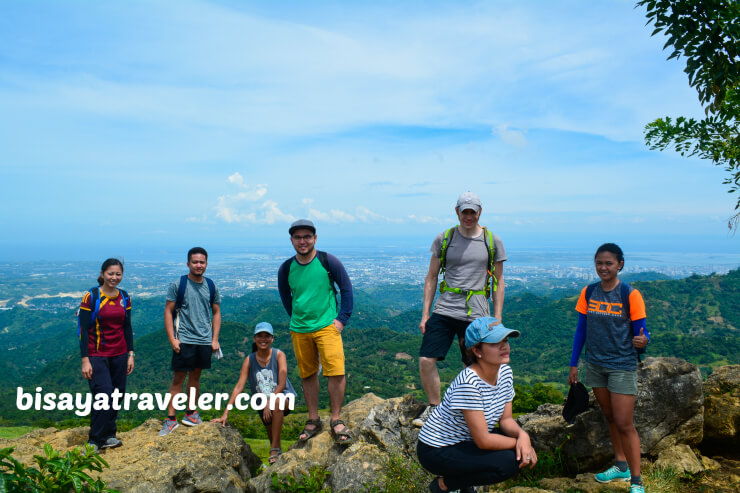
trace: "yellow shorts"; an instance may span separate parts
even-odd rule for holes
[[[323,370],[323,376],[339,376],[345,374],[345,359],[340,331],[332,324],[317,331],[308,333],[291,332],[292,341],[295,355],[298,363],[300,378],[308,378],[319,371],[319,359]]]

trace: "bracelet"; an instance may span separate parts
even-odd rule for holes
[[[128,353],[129,357],[135,357],[135,353],[133,351]]]

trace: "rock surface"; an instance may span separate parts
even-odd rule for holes
[[[740,444],[740,435],[738,431],[740,427],[740,364],[716,368],[704,384],[705,404],[704,438],[706,445],[736,450]]]
[[[664,469],[671,468],[680,473],[697,474],[706,470],[702,462],[688,445],[680,444],[661,451],[655,463],[656,466]]]
[[[358,438],[355,443],[347,447],[334,444],[329,432],[328,419],[323,419],[323,431],[304,444],[296,443],[262,474],[248,481],[247,491],[258,493],[270,491],[272,473],[297,477],[307,473],[314,466],[320,466],[331,473],[325,484],[335,493],[347,493],[361,491],[365,485],[375,484],[382,488],[382,474],[383,464],[388,452],[398,452],[414,457],[418,430],[410,422],[423,411],[425,404],[408,395],[403,397],[384,400],[371,393],[350,403],[343,408],[341,417]]]
[[[704,400],[701,373],[695,365],[676,358],[647,358],[638,370],[638,393],[634,416],[635,425],[640,436],[642,453],[654,455],[677,444],[697,445],[703,438],[703,410]],[[612,460],[613,455],[607,423],[592,393],[588,410],[578,416],[573,425],[567,425],[562,416],[562,405],[546,404],[533,413],[517,418],[521,425],[530,434],[534,447],[539,451],[553,451],[558,447],[567,464],[581,470],[600,467]]]
[[[191,428],[181,426],[165,437],[158,437],[162,422],[151,418],[140,426],[130,431],[117,434],[125,445],[115,449],[104,450],[100,455],[111,465],[99,476],[106,482],[108,487],[131,493],[172,493],[243,492],[251,470],[255,470],[261,463],[235,429],[209,423]],[[34,454],[39,454],[44,443],[50,443],[55,449],[64,451],[86,443],[89,427],[81,427],[59,431],[53,428],[34,431],[15,440],[0,440],[0,447],[17,446],[13,456],[26,464],[32,464]]]

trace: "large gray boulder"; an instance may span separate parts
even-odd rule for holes
[[[740,365],[730,365],[715,369],[704,384],[705,404],[704,438],[705,446],[736,451],[740,445],[740,398]]]
[[[647,358],[640,366],[638,373],[638,393],[634,415],[634,422],[640,436],[642,453],[657,456],[661,451],[678,444],[696,445],[703,440],[703,411],[704,399],[701,374],[696,366],[678,358]],[[606,421],[592,393],[588,410],[578,416],[573,425],[567,425],[562,416],[562,405],[548,404],[539,407],[536,412],[518,417],[519,424],[530,434],[535,449],[554,452],[558,449],[568,467],[581,470],[599,467],[613,459],[613,453]]]

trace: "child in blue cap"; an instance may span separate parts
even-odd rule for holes
[[[244,360],[238,381],[233,390],[227,407],[221,417],[211,421],[221,423],[225,426],[229,412],[229,406],[233,406],[238,396],[244,388],[248,381],[252,394],[261,393],[266,395],[283,393],[296,395],[295,391],[287,376],[287,360],[285,354],[280,350],[272,347],[274,337],[273,326],[267,322],[260,322],[255,327],[252,351]],[[271,446],[270,455],[268,461],[272,465],[282,453],[281,446],[281,433],[284,417],[290,413],[290,408],[281,409],[277,400],[275,409],[270,409],[269,405],[258,411],[265,427]]]
[[[512,403],[514,396],[513,373],[508,365],[510,358],[509,337],[519,337],[519,331],[506,328],[495,317],[481,317],[470,323],[465,332],[465,344],[474,362],[459,373],[446,392],[440,405],[434,409],[420,431],[417,452],[421,466],[437,476],[428,486],[431,492],[457,491],[472,492],[474,486],[498,483],[516,475],[520,468],[537,464],[537,457],[528,435],[512,418]]]

